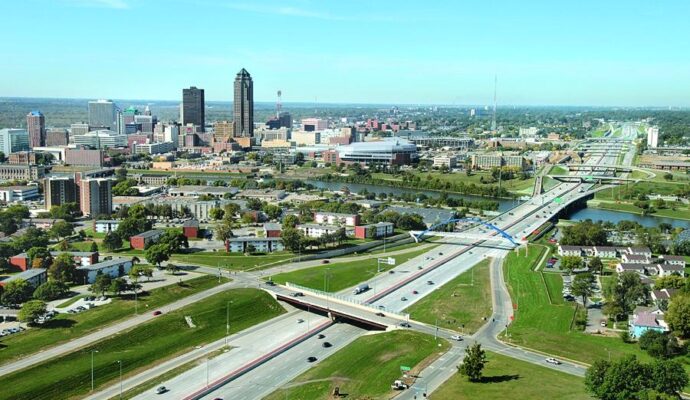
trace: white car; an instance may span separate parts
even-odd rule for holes
[[[546,362],[555,365],[561,365],[562,363],[558,360],[552,357],[545,359]]]
[[[453,335],[452,337],[451,335],[451,340],[460,341],[464,340],[463,339],[460,335]]]

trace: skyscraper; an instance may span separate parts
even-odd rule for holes
[[[27,116],[27,129],[29,137],[29,147],[31,148],[45,146],[45,119],[43,114],[39,111],[31,111]]]
[[[183,99],[181,111],[181,117],[182,125],[192,124],[200,126],[203,133],[205,125],[205,109],[204,90],[193,86],[187,89],[183,89]]]
[[[103,127],[107,129],[116,130],[118,127],[116,107],[114,103],[110,100],[98,100],[88,102],[89,116],[89,125],[92,127]]]
[[[76,203],[79,201],[78,194],[78,188],[74,178],[66,177],[53,177],[44,179],[44,190],[45,204],[48,210],[53,206],[69,203]]]
[[[659,128],[657,127],[648,127],[647,130],[647,147],[650,148],[654,148],[658,147]]]
[[[243,68],[237,75],[234,82],[234,97],[233,106],[234,110],[233,114],[234,118],[234,137],[253,137],[254,122],[253,113],[254,109],[253,92],[253,82],[249,73]]]
[[[112,212],[112,181],[107,178],[92,178],[81,180],[79,186],[80,199],[79,203],[82,214],[86,216],[110,215]]]

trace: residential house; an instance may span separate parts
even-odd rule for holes
[[[621,255],[621,261],[622,263],[633,264],[649,264],[651,261],[651,257],[641,254],[636,254],[626,253]]]
[[[255,237],[237,237],[226,240],[226,252],[238,252],[243,253],[248,252],[250,246],[252,246],[254,252],[270,253],[271,252],[281,251],[284,249],[282,241],[280,238],[270,237],[263,238]]]
[[[685,259],[683,256],[667,255],[661,255],[660,254],[659,259],[663,261],[664,264],[677,265],[681,267],[685,267]]]
[[[155,243],[165,233],[161,230],[149,230],[151,231],[144,232],[131,237],[130,240],[130,247],[133,249],[137,249],[142,250],[146,248],[151,244]]]
[[[91,265],[83,265],[76,268],[77,273],[80,277],[79,280],[86,284],[91,284],[95,282],[96,278],[99,274],[108,275],[112,278],[116,278],[128,274],[133,265],[132,259],[127,258],[115,258],[101,262]]]
[[[325,235],[330,234],[334,234],[338,232],[342,227],[334,225],[310,224],[300,224],[295,227],[299,230],[307,237],[315,238],[319,238]]]
[[[199,221],[195,219],[192,219],[185,221],[182,226],[183,234],[185,237],[190,238],[198,238],[199,236]]]
[[[615,270],[619,273],[628,272],[635,272],[644,275],[646,271],[645,269],[645,265],[643,264],[618,263]]]
[[[263,227],[264,231],[264,236],[267,237],[279,238],[281,234],[282,228],[280,224],[272,223],[264,223]]]
[[[1,281],[0,282],[0,286],[4,286],[10,282],[16,280],[20,280],[20,279],[25,281],[34,288],[35,288],[47,281],[47,270],[42,268],[32,268],[11,276]]]
[[[359,225],[360,221],[360,216],[356,214],[333,213],[329,212],[324,212],[318,211],[314,213],[314,221],[318,224],[327,224],[336,225],[355,226]]]
[[[608,246],[594,246],[594,255],[600,258],[615,258],[619,256],[619,254],[616,247]]]
[[[115,231],[118,227],[120,222],[119,220],[93,220],[93,228],[94,232],[99,233],[107,233]]]
[[[663,333],[667,331],[668,327],[663,319],[661,319],[659,315],[648,312],[641,312],[638,314],[633,315],[629,323],[631,337],[638,338],[646,332],[651,330]]]
[[[561,256],[581,256],[584,254],[583,253],[580,246],[560,245],[559,243],[558,250],[558,254]]]
[[[355,237],[360,239],[371,238],[377,238],[391,236],[394,232],[394,224],[389,222],[379,222],[379,223],[360,226],[355,226]]]
[[[674,275],[685,276],[685,267],[675,264],[671,264],[664,263],[660,264],[657,264],[658,272],[659,276],[667,276]]]

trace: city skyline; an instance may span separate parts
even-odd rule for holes
[[[246,67],[257,81],[254,97],[259,101],[274,101],[276,90],[282,90],[284,102],[304,102],[386,104],[492,104],[494,75],[498,75],[498,104],[529,105],[658,106],[689,106],[690,83],[689,54],[677,50],[687,47],[687,28],[682,20],[690,5],[677,1],[658,9],[640,1],[605,4],[587,1],[575,8],[549,4],[494,1],[488,8],[440,1],[434,8],[388,2],[319,3],[306,0],[255,3],[205,1],[192,8],[188,0],[142,2],[137,0],[31,0],[33,23],[47,26],[59,19],[63,25],[46,36],[18,17],[8,20],[0,52],[13,55],[14,62],[5,66],[6,74],[17,78],[1,82],[0,92],[9,97],[176,99],[182,87],[204,87],[208,101],[231,100],[234,71]],[[20,15],[24,4],[4,3],[0,8],[5,15]],[[170,29],[192,20],[202,21],[192,30]],[[144,34],[133,33],[130,27],[145,22],[148,28]],[[117,50],[121,48],[138,62],[124,63]],[[80,62],[88,46],[90,63]],[[242,37],[242,41],[227,41],[231,37]],[[88,28],[79,21],[92,21]]]

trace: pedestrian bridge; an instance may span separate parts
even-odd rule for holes
[[[411,231],[410,234],[417,243],[423,240],[425,236],[429,235],[440,236],[464,238],[476,240],[485,240],[492,239],[491,235],[472,234],[465,232],[446,232],[438,229],[443,227],[447,227],[452,224],[453,228],[458,222],[468,222],[482,225],[496,232],[501,237],[505,239],[515,246],[519,246],[519,243],[516,242],[511,235],[495,225],[491,223],[484,221],[479,218],[452,218],[446,221],[437,223],[423,231]]]

